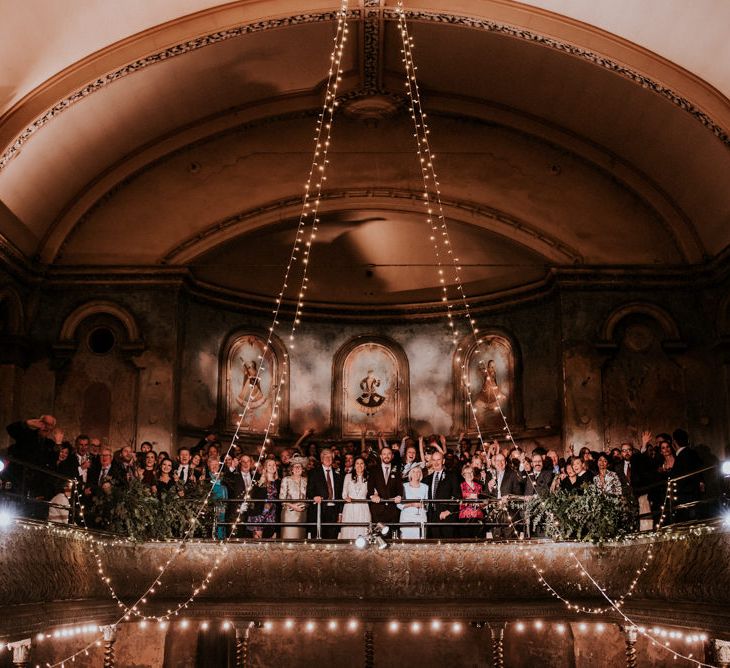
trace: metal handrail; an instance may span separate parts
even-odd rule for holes
[[[308,529],[313,527],[316,539],[321,539],[323,527],[372,527],[375,522],[323,522],[321,511],[322,504],[360,504],[379,505],[368,499],[352,499],[348,501],[341,499],[323,499],[321,503],[317,503],[312,499],[254,499],[239,498],[216,500],[212,535],[216,535],[218,528],[236,525],[245,527],[298,527]],[[529,521],[525,518],[519,518],[511,522],[488,521],[486,514],[505,506],[509,502],[518,502],[524,505],[529,497],[525,496],[508,495],[499,499],[490,497],[477,499],[423,499],[422,504],[425,508],[429,505],[444,505],[453,506],[458,505],[479,506],[485,509],[485,518],[472,522],[461,521],[449,522],[442,521],[436,522],[427,521],[419,522],[387,522],[390,527],[420,527],[423,534],[428,527],[463,527],[469,524],[478,524],[485,528],[493,527],[524,526],[529,537]],[[267,504],[290,504],[317,505],[316,521],[312,522],[269,522],[263,523],[241,519],[234,521],[218,521],[219,514],[226,515],[226,506],[236,505]],[[395,504],[394,498],[381,499],[380,503]],[[402,499],[402,502],[416,502],[421,501],[416,499]],[[240,512],[245,512],[249,508],[245,508]]]

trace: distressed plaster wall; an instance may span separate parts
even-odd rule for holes
[[[723,393],[717,391],[716,377],[719,359],[716,334],[709,325],[718,317],[712,314],[708,303],[692,292],[680,289],[646,290],[637,289],[632,291],[601,292],[576,289],[561,292],[562,368],[564,387],[564,439],[566,446],[602,448],[609,433],[619,434],[638,445],[642,428],[656,433],[681,427],[688,430],[694,443],[707,445],[707,450],[722,458],[725,447],[724,438],[728,422]],[[682,411],[676,410],[676,401],[667,402],[664,413],[666,420],[642,421],[641,416],[632,424],[616,424],[616,415],[607,414],[602,384],[607,366],[617,356],[617,350],[605,348],[601,339],[601,328],[613,312],[622,306],[631,303],[640,303],[658,307],[666,312],[676,324],[680,337],[677,345],[664,346],[667,362],[677,366],[684,379],[685,393],[680,404]],[[654,370],[652,359],[647,356],[646,375],[648,382],[662,383],[660,375],[650,378]]]
[[[27,335],[29,352],[23,365],[2,366],[3,409],[7,422],[57,410],[70,439],[77,433],[84,383],[101,380],[113,386],[117,366],[134,379],[134,390],[116,384],[121,397],[114,405],[118,413],[125,402],[130,410],[121,411],[111,445],[151,440],[157,450],[172,450],[198,439],[204,429],[217,423],[220,353],[227,339],[236,331],[266,332],[270,324],[268,316],[194,299],[179,289],[89,287],[41,292]],[[634,301],[661,307],[676,324],[679,340],[662,354],[681,370],[686,390],[681,416],[668,409],[666,423],[645,425],[655,431],[686,427],[696,444],[705,444],[708,463],[723,457],[730,428],[730,371],[727,341],[730,331],[725,283],[698,297],[688,289],[619,290],[564,289],[533,302],[514,304],[477,316],[480,333],[494,331],[510,336],[517,352],[517,383],[522,406],[511,427],[527,449],[540,445],[602,448],[608,432],[616,439],[622,428],[615,415],[607,415],[603,386],[606,365],[617,355],[599,340],[604,323],[617,308]],[[410,414],[413,433],[453,432],[453,371],[451,349],[445,320],[356,321],[320,322],[303,320],[291,349],[291,387],[289,405],[291,434],[281,434],[280,444],[313,426],[321,439],[337,436],[332,428],[332,361],[337,350],[355,336],[370,334],[388,337],[404,349],[410,369]],[[141,349],[121,356],[106,366],[103,357],[82,365],[80,353],[60,358],[55,348],[64,320],[78,306],[94,298],[118,303],[130,312],[140,328]],[[626,435],[636,441],[641,424],[626,425]],[[284,343],[290,347],[285,322],[280,331]]]
[[[387,337],[402,347],[407,357],[410,371],[410,410],[412,430],[417,433],[453,433],[453,349],[445,319],[427,322],[405,320],[399,323],[304,323],[299,327],[293,347],[286,337],[291,365],[290,416],[291,430],[299,434],[311,425],[319,434],[331,435],[331,410],[334,355],[343,345],[358,335],[374,335]],[[481,334],[494,330],[512,335],[521,359],[521,373],[518,379],[524,406],[524,417],[516,428],[550,436],[560,429],[560,374],[556,372],[560,361],[558,324],[553,303],[545,302],[477,318]],[[229,311],[191,302],[188,312],[181,370],[180,419],[183,424],[200,427],[214,424],[217,410],[219,355],[228,336],[235,331],[248,329],[263,336],[271,321],[256,315]]]

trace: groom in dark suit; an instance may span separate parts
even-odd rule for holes
[[[422,481],[427,485],[429,490],[429,498],[438,500],[461,499],[460,479],[454,472],[444,469],[443,453],[437,451],[432,454],[431,463],[434,471]],[[452,504],[429,504],[429,509],[427,515],[429,524],[428,531],[428,538],[454,538],[456,526],[438,526],[443,523],[458,523],[459,509],[458,501]]]
[[[331,450],[327,448],[322,450],[320,454],[321,465],[316,467],[310,472],[307,482],[307,498],[315,501],[309,505],[307,522],[316,524],[317,518],[317,509],[321,507],[321,523],[336,523],[341,520],[342,504],[332,500],[342,498],[343,476],[333,468],[333,456]],[[321,526],[321,537],[325,539],[336,539],[340,530],[339,526]],[[310,537],[316,537],[316,526],[309,526]]]
[[[370,510],[373,523],[382,523],[388,525],[395,525],[399,522],[400,512],[396,504],[400,503],[403,487],[401,472],[393,464],[393,453],[390,447],[384,446],[380,452],[380,462],[370,469],[368,479],[368,496],[370,500]]]

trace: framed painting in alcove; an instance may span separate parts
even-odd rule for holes
[[[467,350],[463,364],[457,359],[455,366],[455,384],[458,389],[455,393],[457,399],[455,407],[455,424],[459,426],[459,430],[471,433],[476,432],[475,416],[482,434],[496,436],[503,433],[504,426],[503,413],[509,422],[513,421],[516,415],[515,358],[513,347],[509,339],[500,335],[487,335],[480,337],[478,345],[474,342]],[[469,396],[474,410],[469,406]]]
[[[280,394],[277,398],[277,392],[281,371],[279,358],[273,346],[267,346],[265,338],[254,334],[243,334],[230,338],[222,359],[221,409],[225,430],[234,431],[242,415],[241,431],[259,434],[265,433],[271,419],[270,435],[278,434],[281,423],[281,409],[284,397]]]
[[[387,438],[394,437],[405,428],[408,422],[408,365],[405,355],[398,345],[381,337],[357,337],[340,349],[334,359],[333,408],[333,417],[337,431],[345,438],[359,438],[364,429],[371,435],[381,432]]]

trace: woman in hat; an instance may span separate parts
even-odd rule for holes
[[[304,472],[308,462],[306,457],[299,456],[291,457],[289,468],[289,475],[282,480],[280,490],[280,499],[293,501],[282,504],[282,516],[281,520],[284,525],[281,529],[281,539],[304,539],[306,535],[306,527],[295,524],[306,522],[306,505],[303,501],[306,497],[307,481]],[[292,524],[292,526],[285,525]]]

